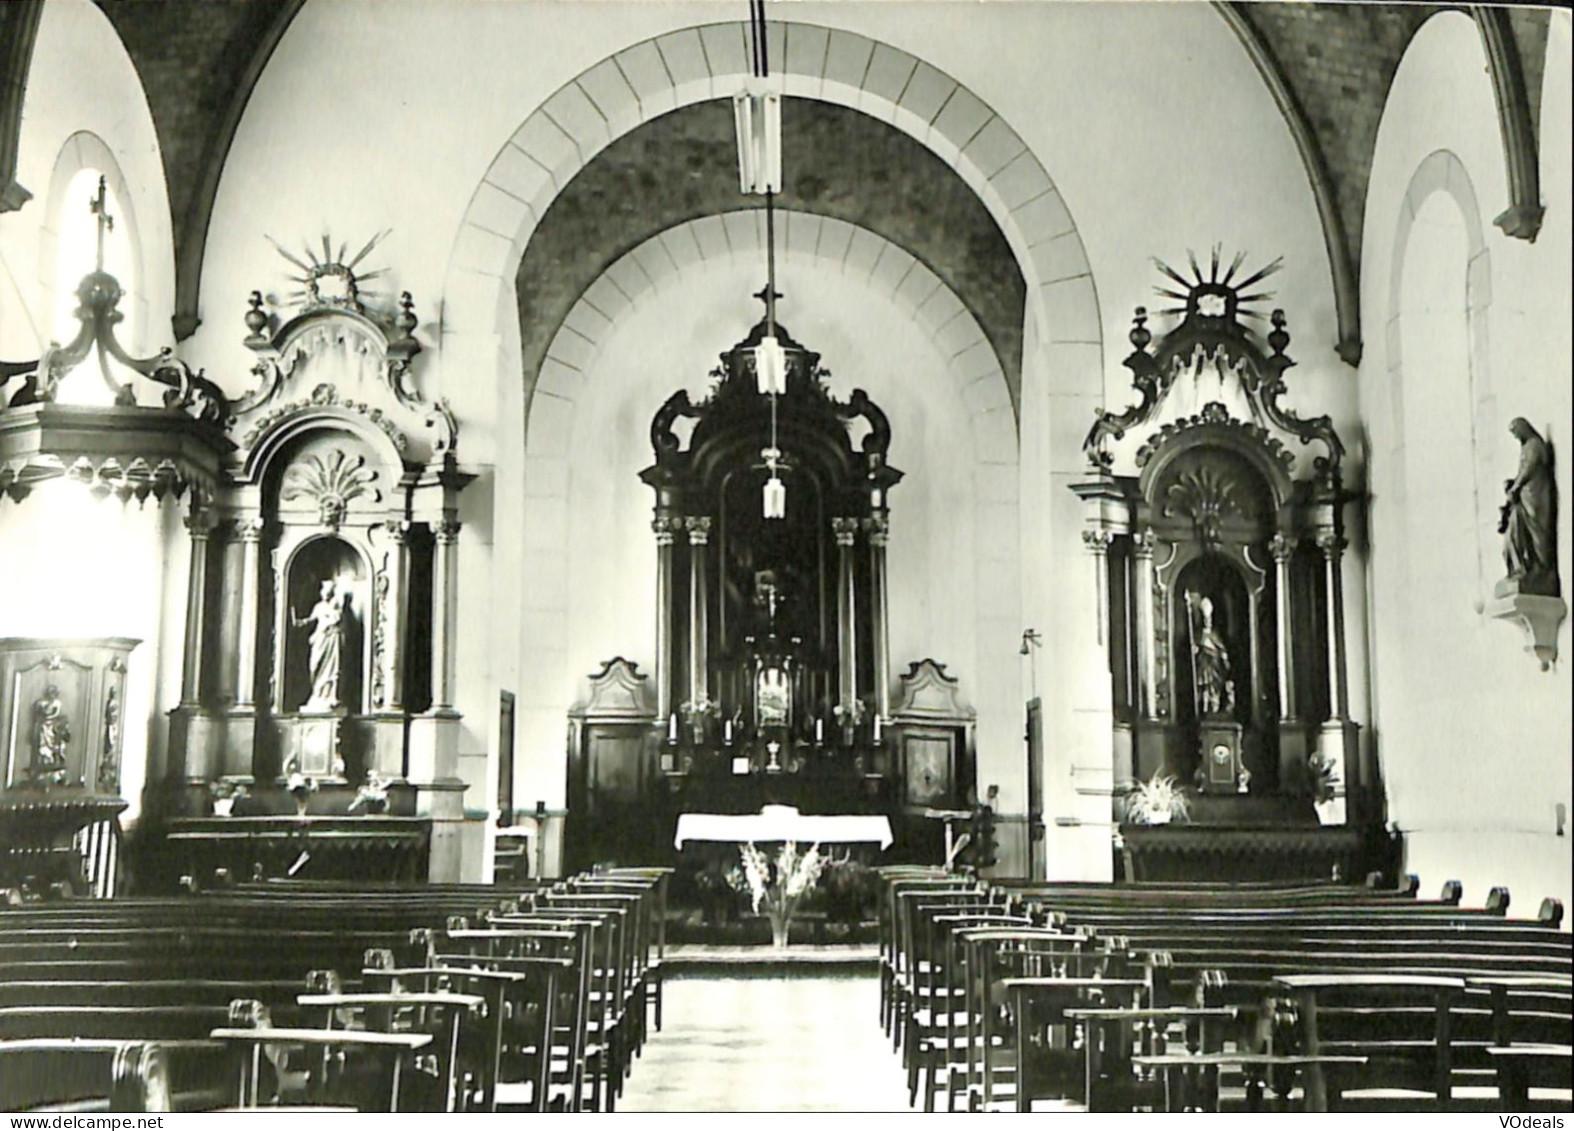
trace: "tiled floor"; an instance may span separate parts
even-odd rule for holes
[[[907,1112],[904,1073],[878,1022],[878,978],[872,973],[837,975],[822,968],[785,973],[773,972],[758,977],[716,976],[670,978],[666,984],[663,1031],[652,1034],[629,1080],[618,1110],[648,1112]]]

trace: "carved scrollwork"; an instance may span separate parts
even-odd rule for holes
[[[386,434],[401,455],[408,450],[408,437],[388,419],[381,409],[363,402],[342,399],[333,385],[321,384],[316,387],[309,396],[281,405],[258,420],[246,431],[241,447],[253,449],[263,436],[292,416],[325,407],[340,408],[363,416]]]
[[[1149,437],[1136,453],[1135,462],[1139,468],[1145,467],[1159,448],[1172,437],[1191,429],[1204,426],[1212,426],[1237,430],[1241,437],[1259,446],[1287,473],[1293,468],[1294,457],[1266,428],[1232,418],[1221,402],[1209,402],[1197,415],[1183,418],[1163,426]]]
[[[888,452],[891,438],[891,430],[888,417],[873,401],[863,388],[855,388],[845,406],[836,405],[837,415],[845,421],[861,417],[869,423],[871,431],[862,439],[861,450],[866,453],[877,453],[882,455]]]
[[[1173,381],[1173,371],[1162,370],[1147,351],[1153,335],[1146,327],[1147,309],[1139,306],[1135,310],[1134,325],[1128,336],[1135,349],[1123,362],[1133,375],[1133,387],[1138,390],[1142,400],[1118,414],[1101,409],[1097,410],[1094,424],[1083,444],[1083,449],[1093,467],[1102,470],[1111,466],[1113,458],[1107,447],[1108,441],[1122,439],[1127,430],[1146,422],[1157,408]]]
[[[1267,338],[1273,353],[1266,361],[1268,371],[1263,378],[1256,398],[1266,416],[1281,430],[1296,436],[1304,446],[1315,440],[1324,444],[1328,454],[1315,465],[1320,473],[1337,471],[1345,450],[1328,414],[1303,419],[1291,410],[1281,407],[1278,402],[1287,390],[1284,373],[1296,363],[1283,354],[1289,340],[1284,311],[1276,308],[1271,315],[1272,329]]]
[[[680,446],[678,438],[672,431],[672,426],[680,418],[698,418],[702,413],[692,403],[686,390],[679,390],[668,398],[654,416],[650,428],[650,438],[658,464],[665,463],[678,453]]]

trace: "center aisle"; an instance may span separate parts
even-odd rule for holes
[[[820,971],[747,977],[721,976],[668,977],[662,1031],[652,1033],[630,1076],[617,1110],[636,1112],[908,1112],[904,1072],[878,1022],[878,977],[872,973],[825,974]]]

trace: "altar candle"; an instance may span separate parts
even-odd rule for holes
[[[823,743],[823,719],[817,717],[815,721],[815,739],[817,745]]]
[[[678,738],[678,716],[674,713],[669,717],[668,741],[672,743],[676,743]]]
[[[724,742],[728,744],[732,743],[732,719],[727,719],[724,724]]]
[[[878,714],[874,717],[873,728],[873,738],[875,743],[879,743],[882,735],[882,719]]]

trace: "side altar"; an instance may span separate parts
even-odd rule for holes
[[[1259,311],[1262,283],[1279,265],[1242,272],[1243,255],[1223,270],[1216,250],[1207,269],[1192,260],[1189,276],[1162,264],[1162,294],[1178,304],[1156,315],[1137,307],[1126,364],[1140,399],[1120,412],[1100,411],[1085,443],[1090,475],[1072,487],[1085,507],[1084,540],[1098,567],[1098,602],[1109,652],[1115,719],[1114,812],[1127,878],[1141,880],[1324,879],[1372,864],[1384,849],[1381,784],[1352,714],[1344,595],[1347,531],[1360,496],[1343,482],[1345,446],[1328,415],[1302,416],[1287,405],[1290,337],[1284,310]]]

